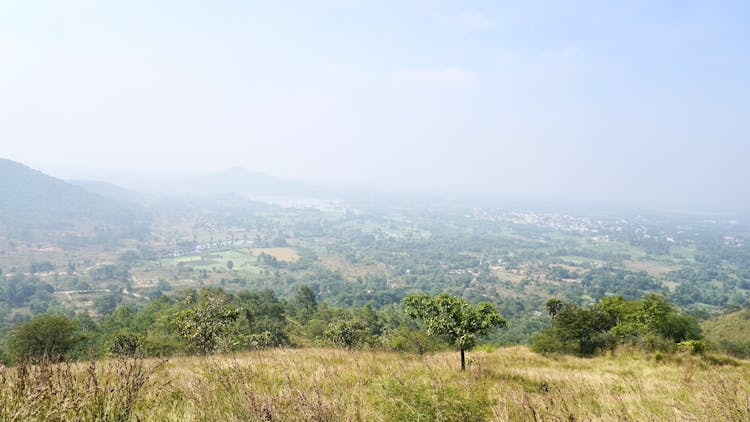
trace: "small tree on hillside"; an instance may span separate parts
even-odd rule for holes
[[[110,340],[108,350],[112,353],[118,356],[135,356],[143,353],[143,346],[144,340],[142,336],[136,333],[125,331],[121,331],[114,335]]]
[[[368,326],[366,322],[360,319],[357,318],[353,319],[340,320],[330,323],[324,334],[327,340],[335,345],[349,349],[353,349],[360,346],[365,343],[368,335]]]
[[[627,300],[620,296],[608,296],[601,299],[594,307],[580,307],[570,303],[563,303],[556,299],[550,299],[547,303],[547,309],[552,317],[550,326],[535,335],[532,344],[532,350],[543,353],[554,352],[572,353],[581,356],[590,356],[605,348],[614,348],[620,344],[634,344],[649,349],[657,348],[667,350],[675,344],[687,340],[696,340],[701,338],[700,328],[693,317],[681,313],[661,295],[648,294],[641,300]]]
[[[299,286],[299,288],[295,296],[294,303],[297,313],[297,315],[301,322],[306,323],[316,311],[318,306],[315,294],[310,287],[306,285]]]
[[[8,341],[10,352],[16,359],[39,358],[46,358],[55,361],[60,361],[82,338],[76,334],[77,329],[76,324],[64,315],[40,315],[27,322],[17,325],[11,329]]]
[[[563,308],[563,304],[562,301],[556,298],[552,298],[547,301],[545,305],[548,312],[552,317],[555,317],[558,312]]]
[[[172,322],[181,337],[187,341],[190,348],[198,353],[206,355],[217,351],[222,341],[225,340],[230,326],[238,317],[240,313],[240,309],[229,304],[220,298],[211,296],[192,307],[178,313]]]
[[[504,327],[506,322],[498,312],[495,306],[488,302],[483,302],[477,305],[473,305],[464,299],[443,293],[432,298],[428,295],[420,294],[407,296],[404,300],[407,316],[424,322],[428,335],[445,337],[450,344],[458,347],[461,354],[461,371],[465,370],[465,351],[470,350],[476,345],[477,336],[489,334],[495,327]]]

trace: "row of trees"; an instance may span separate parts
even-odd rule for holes
[[[425,294],[408,295],[400,305],[390,305],[377,310],[369,306],[351,309],[331,308],[318,302],[314,292],[304,285],[290,302],[278,299],[272,291],[229,293],[220,289],[186,290],[173,297],[160,297],[141,309],[123,305],[97,323],[84,315],[73,319],[59,315],[42,315],[11,328],[6,348],[13,360],[44,356],[53,360],[88,357],[92,350],[105,351],[119,355],[143,354],[148,355],[203,354],[279,346],[330,345],[347,348],[375,347],[420,353],[451,347],[460,352],[461,368],[465,369],[465,352],[472,349],[480,338],[507,324],[494,305],[486,302],[475,305],[464,299],[443,293],[433,297]],[[701,339],[701,333],[693,317],[681,313],[662,296],[649,294],[638,300],[627,300],[620,296],[604,297],[595,306],[584,307],[552,298],[545,304],[551,317],[549,325],[533,337],[532,349],[538,352],[556,352],[588,356],[625,344],[635,345],[648,349],[672,350],[679,342]]]
[[[630,344],[652,349],[673,350],[676,344],[688,340],[697,340],[702,337],[700,329],[693,317],[681,313],[661,295],[648,294],[640,300],[627,300],[620,296],[610,296],[602,298],[596,305],[589,307],[581,307],[555,299],[550,299],[546,304],[547,309],[552,318],[549,326],[533,337],[532,348],[539,352],[557,352],[570,353],[582,356],[590,356],[604,349],[613,349],[622,344]]]
[[[94,350],[104,350],[117,355],[166,355],[178,353],[207,354],[265,347],[312,344],[331,345],[349,348],[382,347],[421,353],[447,346],[455,346],[461,353],[461,369],[465,368],[464,352],[475,346],[479,336],[489,334],[493,328],[506,325],[495,306],[486,302],[475,306],[463,299],[445,294],[432,297],[425,295],[412,295],[404,299],[404,305],[377,311],[369,306],[350,310],[331,308],[317,302],[314,292],[308,286],[302,286],[291,303],[280,301],[272,291],[229,293],[221,289],[187,290],[174,299],[162,297],[139,310],[129,306],[121,306],[97,323],[83,315],[72,319],[63,315],[41,315],[12,328],[7,343],[9,355],[15,360],[43,357],[57,361],[67,358],[84,358]]]
[[[65,315],[55,315],[43,314],[10,328],[6,342],[8,358],[15,360],[42,356],[53,360],[85,358],[93,354],[101,356],[108,351],[115,354],[142,354],[152,356],[169,355],[179,353],[195,353],[202,354],[256,347],[281,346],[289,343],[287,325],[287,311],[296,309],[294,305],[281,302],[271,290],[257,292],[247,291],[231,294],[221,289],[184,290],[173,296],[160,296],[141,308],[131,305],[121,305],[98,321],[94,321],[88,314],[82,313],[72,318]]]

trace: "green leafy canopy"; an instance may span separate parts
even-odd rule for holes
[[[462,350],[470,350],[476,345],[477,336],[488,335],[495,327],[504,327],[506,323],[505,319],[499,314],[495,306],[488,302],[483,302],[477,305],[473,305],[464,299],[443,293],[433,297],[424,294],[408,295],[404,300],[407,315],[414,319],[422,320],[429,335],[434,336],[444,336],[450,344],[458,347]]]

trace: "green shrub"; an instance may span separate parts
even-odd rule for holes
[[[394,331],[387,342],[387,347],[401,352],[423,354],[429,352],[435,351],[440,349],[441,345],[438,341],[422,332],[409,329],[410,328],[402,327]]]
[[[144,344],[145,354],[148,356],[162,357],[175,355],[179,352],[184,352],[184,344],[174,338],[165,336],[153,335],[149,335],[144,340]]]
[[[134,356],[143,353],[144,343],[143,337],[138,334],[126,331],[122,331],[114,335],[110,340],[108,349],[110,353],[120,356]]]
[[[64,315],[49,315],[45,314],[36,317],[26,322],[16,325],[11,329],[8,344],[11,355],[17,360],[32,358],[43,358],[55,361],[60,361],[80,342],[81,336],[77,334],[77,325]]]
[[[746,359],[750,358],[750,342],[740,342],[723,340],[719,342],[718,347],[719,350],[732,356],[739,358]]]
[[[574,347],[565,343],[554,333],[551,330],[547,329],[537,333],[532,336],[531,350],[537,353],[575,353],[576,351]]]
[[[340,320],[330,323],[324,333],[325,337],[331,344],[349,349],[360,347],[365,344],[368,336],[368,326],[366,322],[359,319],[351,319],[349,320]]]
[[[685,340],[687,341],[680,342],[677,346],[677,350],[681,352],[687,352],[693,354],[704,354],[707,349],[707,345],[706,341],[702,340]]]
[[[485,421],[490,417],[490,413],[493,402],[487,398],[486,392],[476,391],[463,391],[453,386],[432,382],[416,381],[406,382],[392,378],[386,378],[378,385],[379,391],[379,397],[378,406],[388,421]]]

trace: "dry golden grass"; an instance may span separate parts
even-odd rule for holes
[[[279,261],[291,262],[295,262],[299,260],[299,256],[295,250],[291,248],[285,247],[274,247],[270,248],[248,248],[249,253],[254,256],[258,256],[262,253],[265,253],[274,257]]]
[[[491,270],[492,274],[496,276],[501,280],[511,282],[515,284],[520,283],[524,278],[525,280],[525,275],[511,272],[502,270]]]
[[[646,271],[650,275],[656,277],[661,277],[671,271],[672,271],[678,268],[671,266],[658,262],[654,261],[626,260],[624,262],[624,266],[627,270],[636,271]]]
[[[750,366],[749,362],[689,355],[657,356],[628,351],[590,359],[539,356],[520,346],[491,351],[470,353],[467,372],[459,372],[458,354],[448,352],[422,356],[376,351],[347,351],[335,349],[273,349],[232,355],[175,358],[165,364],[152,360],[129,362],[103,361],[93,371],[90,364],[48,365],[46,371],[58,371],[59,375],[26,376],[25,393],[19,394],[18,380],[24,377],[17,368],[2,369],[0,395],[4,403],[0,412],[1,420],[10,420],[20,411],[25,417],[16,420],[58,420],[99,418],[104,420],[235,421],[270,420],[317,421],[340,420],[388,421],[475,420],[520,421],[646,420],[750,420]],[[64,379],[49,383],[48,379]]]
[[[706,334],[706,338],[717,343],[723,340],[738,342],[750,342],[750,308],[738,311],[716,317],[701,323],[701,327]]]

